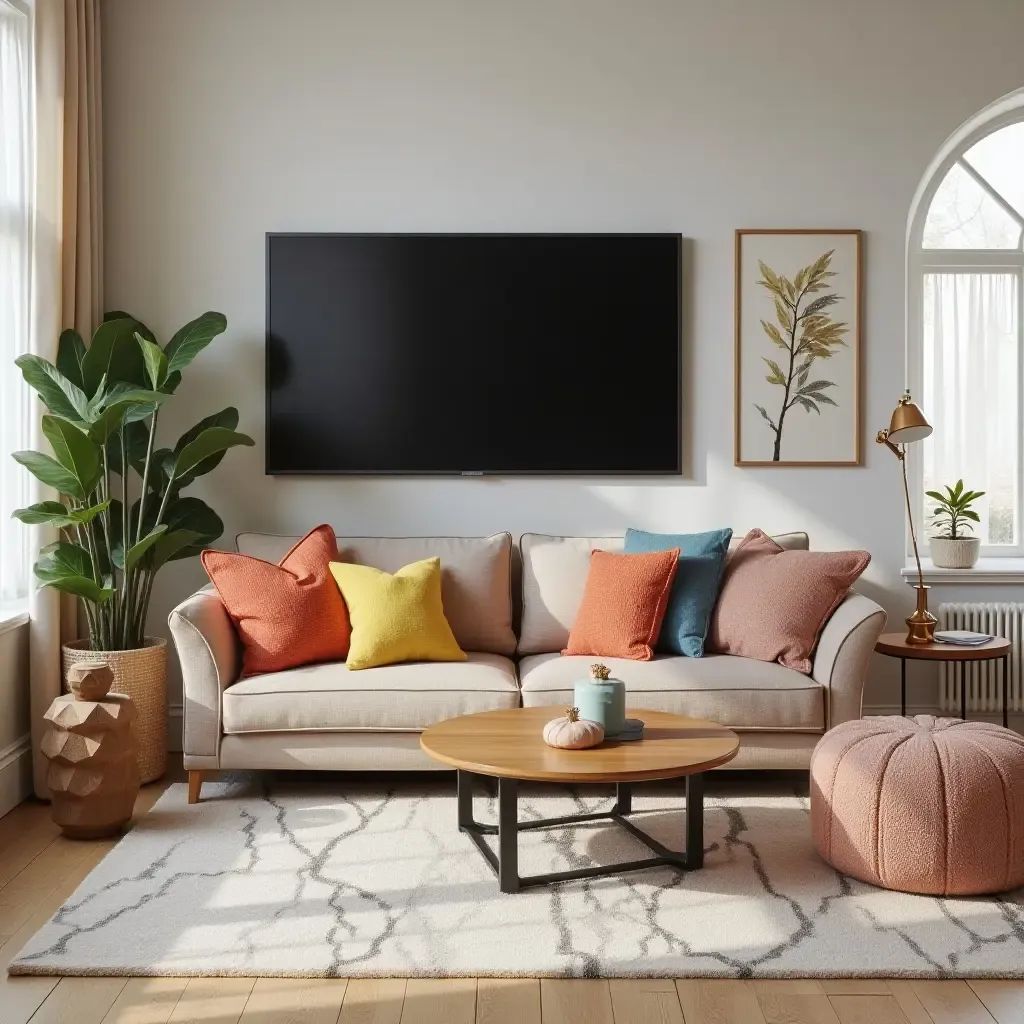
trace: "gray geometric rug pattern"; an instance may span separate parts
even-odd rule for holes
[[[173,785],[27,945],[9,971],[16,974],[97,975],[397,976],[806,977],[1024,977],[1024,890],[992,898],[938,899],[884,891],[839,875],[816,856],[810,836],[808,800],[801,796],[710,795],[705,799],[705,867],[683,874],[667,867],[504,894],[468,837],[458,833],[452,780],[355,783],[343,774],[298,775],[242,775],[204,786],[202,803],[189,807],[184,784]],[[635,839],[608,821],[520,834],[520,873],[547,872],[647,856]],[[681,787],[635,788],[635,821],[671,849],[682,846]],[[523,820],[606,809],[612,802],[610,790],[521,787],[520,815]],[[477,798],[476,819],[496,821],[496,802],[485,794]]]

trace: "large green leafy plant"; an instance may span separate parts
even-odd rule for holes
[[[43,549],[33,571],[43,584],[83,598],[93,650],[127,650],[144,646],[147,613],[155,575],[166,562],[195,555],[223,534],[223,521],[203,500],[181,494],[196,478],[213,470],[231,446],[255,444],[250,437],[236,431],[238,411],[229,407],[201,420],[168,449],[155,446],[160,409],[178,389],[184,369],[227,326],[224,315],[210,311],[182,327],[162,349],[147,326],[122,311],[108,313],[87,347],[75,330],[60,335],[56,366],[39,356],[24,355],[15,360],[27,383],[38,393],[49,412],[42,417],[42,430],[54,454],[19,451],[12,456],[42,482],[56,489],[62,498],[15,511],[14,516],[27,524],[56,526],[63,539]]]

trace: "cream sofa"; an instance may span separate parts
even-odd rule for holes
[[[240,647],[231,622],[212,586],[193,594],[170,613],[169,624],[181,665],[184,703],[183,763],[190,772],[190,797],[197,800],[204,770],[222,769],[406,770],[439,768],[419,748],[419,733],[430,724],[451,717],[490,709],[569,704],[575,680],[586,676],[591,657],[560,657],[582,596],[592,549],[621,550],[622,538],[575,538],[524,534],[517,547],[508,533],[484,538],[337,538],[342,558],[392,571],[420,558],[441,557],[445,613],[468,660],[460,663],[409,663],[350,672],[344,663],[321,664],[239,680]],[[850,592],[822,631],[809,677],[780,666],[719,654],[697,659],[662,655],[647,663],[604,658],[613,675],[626,680],[631,707],[663,710],[713,720],[738,731],[742,748],[730,768],[807,768],[814,744],[829,727],[860,716],[863,687],[870,654],[885,622],[885,611],[872,600]],[[243,533],[236,538],[237,551],[277,562],[298,538]],[[808,548],[806,533],[776,537],[785,548]]]

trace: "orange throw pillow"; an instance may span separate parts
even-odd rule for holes
[[[277,565],[251,556],[209,549],[202,552],[202,563],[237,630],[243,646],[243,677],[279,671],[314,662],[343,661],[348,655],[351,631],[347,608],[329,569],[329,562],[340,560],[333,527],[321,524],[296,543]]]
[[[597,550],[592,552],[583,600],[570,633],[565,655],[593,655],[639,660],[652,660],[653,646],[658,638],[679,560],[680,550],[675,548],[658,552],[630,554],[618,554]]]

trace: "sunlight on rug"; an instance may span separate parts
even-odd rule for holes
[[[403,781],[395,791],[326,774],[319,776],[241,776],[205,786],[203,803],[189,807],[185,785],[173,785],[26,946],[10,973],[69,975],[425,976],[782,977],[1024,977],[1024,890],[997,898],[943,900],[888,892],[840,876],[817,858],[810,837],[807,799],[796,796],[708,796],[704,869],[684,874],[664,868],[501,895],[491,871],[456,827],[455,783]],[[521,834],[521,873],[548,872],[648,855],[635,839],[608,822]],[[670,848],[682,846],[682,795],[673,787],[633,795],[636,823]],[[526,819],[605,809],[612,796],[552,787],[524,787],[519,814]],[[495,821],[494,801],[478,797],[476,818]]]

